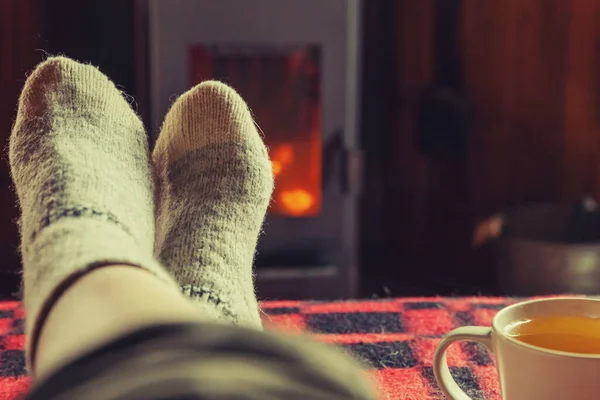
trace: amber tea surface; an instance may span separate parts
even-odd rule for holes
[[[552,350],[575,353],[586,354],[595,354],[600,355],[600,319],[581,316],[555,315],[557,316],[549,316],[539,317],[529,320],[518,321],[508,326],[505,331],[510,336],[522,342],[532,345]]]

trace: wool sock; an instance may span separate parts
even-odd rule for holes
[[[12,175],[21,208],[20,228],[23,269],[24,303],[26,309],[27,351],[28,363],[31,370],[37,340],[47,314],[60,295],[79,277],[91,269],[105,265],[122,264],[144,268],[169,284],[176,285],[169,273],[156,262],[153,256],[154,232],[154,207],[153,184],[146,136],[141,122],[115,85],[95,67],[81,64],[63,57],[53,57],[40,64],[27,79],[20,98],[17,115],[10,139],[9,156]]]
[[[262,328],[254,286],[252,267],[257,241],[273,189],[272,169],[266,147],[261,138],[246,103],[233,89],[219,82],[209,81],[200,84],[183,95],[173,104],[166,117],[153,154],[153,159],[159,178],[156,249],[158,258],[174,276],[181,286],[184,294],[191,298],[212,319],[258,329]]]

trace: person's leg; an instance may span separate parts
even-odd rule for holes
[[[254,212],[244,230],[255,235],[239,239],[246,263],[238,263],[241,272],[225,261],[221,277],[212,269],[191,276],[206,278],[190,281],[191,285],[215,284],[208,297],[197,299],[204,313],[183,297],[171,276],[152,259],[152,190],[145,138],[141,124],[112,84],[94,68],[60,58],[47,61],[30,76],[23,92],[10,144],[11,168],[22,212],[21,231],[29,365],[36,371],[34,390],[28,398],[45,400],[79,398],[94,400],[187,398],[286,399],[373,399],[372,393],[355,363],[343,354],[304,339],[282,336],[221,324],[199,322],[202,315],[223,313],[220,301],[232,306],[233,314],[223,314],[225,320],[260,327],[251,278],[251,248],[245,241],[255,241],[262,217]],[[248,115],[228,111],[244,103],[228,89],[213,84],[214,96],[202,97],[206,108],[214,111],[223,125],[236,138],[245,138],[227,145],[239,149],[240,158],[213,164],[215,175],[220,173],[218,168],[237,169],[242,178],[237,182],[234,175],[215,181],[225,188],[235,186],[234,219],[244,224],[241,211],[244,197],[256,184],[270,193],[273,178],[264,168],[266,150],[253,145],[259,138],[234,130]],[[214,222],[204,239],[235,253],[237,243],[227,238],[242,235],[231,226]],[[264,196],[247,195],[250,208],[263,204]],[[233,153],[216,150],[206,155],[216,161]],[[244,292],[235,294],[237,278]],[[258,158],[244,158],[258,151]],[[211,248],[200,246],[202,255]],[[212,207],[228,208],[209,201]],[[260,168],[252,163],[258,159]]]
[[[95,348],[124,335],[146,327],[164,324],[199,321],[201,317],[196,307],[177,290],[173,289],[142,269],[122,266],[108,266],[91,271],[76,282],[56,301],[46,320],[38,342],[35,373],[36,380],[41,380],[62,366]]]
[[[200,84],[183,95],[175,102],[167,115],[153,154],[153,158],[159,177],[156,250],[158,257],[181,285],[184,293],[200,307],[203,313],[224,321],[257,329],[262,327],[254,286],[252,268],[257,241],[273,189],[273,173],[267,150],[246,103],[233,89],[219,82],[209,81]]]
[[[58,57],[46,60],[28,78],[20,98],[16,121],[10,139],[9,156],[12,174],[21,210],[20,228],[26,322],[28,367],[34,375],[45,374],[74,357],[89,346],[108,340],[124,331],[149,323],[179,319],[190,320],[192,312],[171,276],[153,257],[154,233],[154,196],[147,141],[142,123],[111,81],[94,67]]]
[[[91,350],[38,384],[26,399],[31,400],[58,400],[75,399],[98,400],[129,400],[133,399],[156,400],[178,399],[295,400],[371,400],[376,398],[374,390],[366,371],[360,369],[357,363],[334,347],[322,345],[302,336],[289,336],[226,324],[203,322],[154,325],[120,337],[102,346]]]

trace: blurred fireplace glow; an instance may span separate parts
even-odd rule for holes
[[[287,211],[293,215],[303,216],[313,205],[315,200],[313,195],[307,191],[302,189],[294,189],[292,190],[285,190],[280,192],[278,200]]]
[[[279,146],[270,152],[271,161],[272,163],[274,176],[276,177],[280,176],[289,165],[292,164],[294,157],[294,150],[291,144],[284,144]]]
[[[244,97],[264,135],[264,139],[269,150],[275,182],[275,192],[269,213],[289,217],[310,217],[320,214],[322,198],[322,164],[320,80],[318,48],[312,47],[272,48],[240,46],[208,46],[196,45],[189,48],[190,87],[204,80],[215,79],[223,81],[231,85]]]

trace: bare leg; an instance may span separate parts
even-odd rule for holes
[[[46,400],[60,398],[84,398],[89,400],[198,398],[207,399],[271,399],[358,400],[375,398],[371,384],[354,361],[342,353],[302,337],[281,335],[223,324],[205,323],[196,324],[198,307],[145,271],[127,266],[108,266],[88,273],[67,290],[51,311],[40,337],[37,363],[38,383],[35,394],[29,400]],[[134,331],[138,338],[155,326],[175,323],[173,331],[165,326],[163,331],[171,334],[152,340],[129,342],[128,333]],[[133,345],[106,351],[105,341],[110,347],[119,342],[120,336]],[[43,379],[60,366],[69,363],[51,379]],[[62,386],[56,397],[56,385]],[[80,355],[85,357],[69,362]]]
[[[41,379],[58,368],[86,352],[122,335],[147,326],[158,324],[196,321],[200,319],[198,309],[176,290],[166,285],[154,276],[142,269],[129,266],[108,266],[94,270],[84,276],[66,291],[55,304],[45,323],[39,339],[36,360],[36,378]]]
[[[28,364],[36,383],[30,398],[46,400],[53,398],[117,399],[130,398],[277,398],[352,399],[372,398],[353,360],[313,343],[255,331],[261,327],[252,281],[251,264],[254,247],[272,188],[272,176],[265,147],[253,127],[248,109],[236,93],[222,85],[211,83],[198,88],[180,101],[172,116],[196,114],[213,124],[218,135],[211,135],[194,121],[194,136],[169,136],[172,130],[163,131],[163,150],[155,154],[166,185],[172,189],[161,199],[179,211],[161,215],[166,228],[159,253],[195,302],[185,299],[174,279],[154,258],[154,195],[144,127],[113,84],[96,69],[64,58],[53,58],[40,65],[29,77],[21,96],[17,118],[10,140],[11,170],[21,209],[21,235]],[[177,174],[176,156],[191,161],[193,146],[170,146],[194,138],[211,160],[204,169],[202,163],[186,163],[184,174]],[[136,338],[165,324],[174,324],[166,338],[153,336],[127,347],[105,347],[119,337]],[[196,186],[179,186],[181,179],[213,183],[224,192],[205,191]],[[202,319],[216,319],[256,328],[250,329],[212,324],[185,324]],[[190,223],[192,230],[180,241],[176,237],[179,220]],[[204,209],[225,217],[227,224],[219,224],[219,218],[203,216]],[[205,209],[186,201],[192,199],[205,199]],[[110,395],[106,383],[119,382]],[[64,365],[54,379],[44,379]],[[219,145],[213,153],[208,150],[210,143]],[[228,200],[222,204],[213,201],[220,196]],[[209,111],[209,120],[197,111]],[[217,245],[214,252],[204,241]],[[183,209],[192,212],[186,219]],[[206,105],[196,109],[197,101]]]

